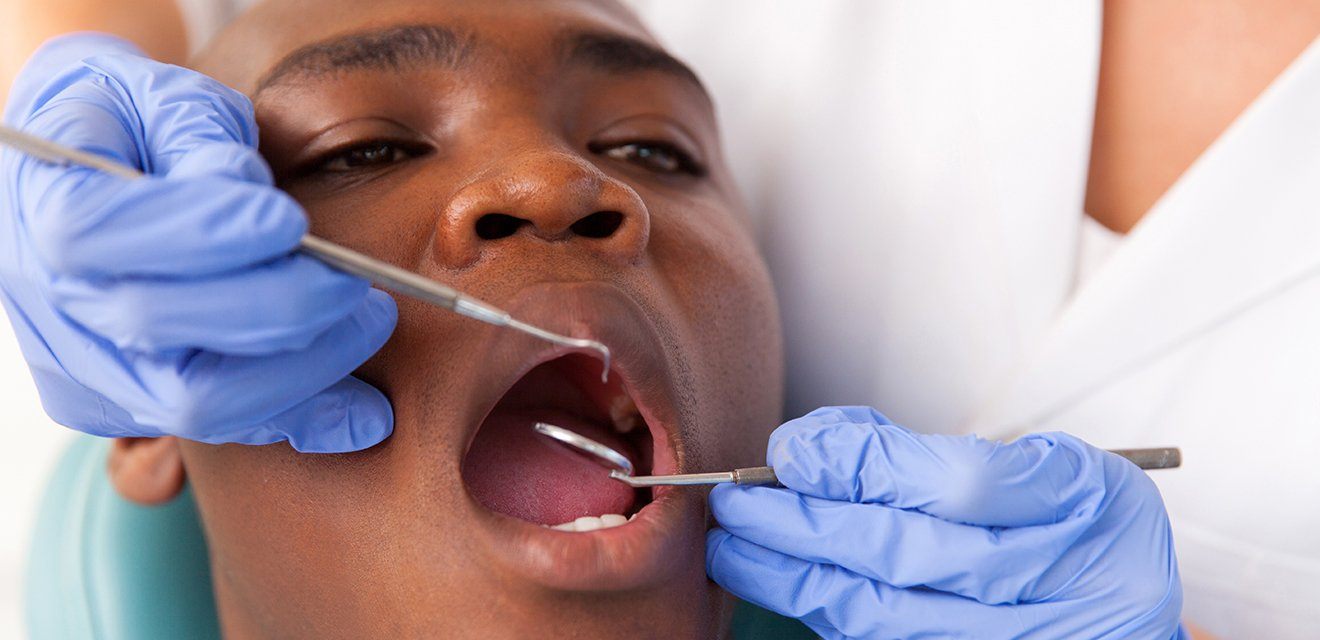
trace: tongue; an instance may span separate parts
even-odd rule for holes
[[[463,475],[471,494],[488,509],[535,523],[553,525],[569,522],[579,517],[631,513],[636,497],[633,489],[608,477],[608,469],[590,458],[533,431],[536,421],[555,424],[607,445],[635,461],[639,459],[633,447],[610,427],[560,412],[497,408],[482,425],[465,460]]]

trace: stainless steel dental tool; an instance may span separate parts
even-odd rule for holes
[[[779,485],[773,467],[752,467],[720,472],[643,476],[633,476],[634,467],[627,457],[608,446],[564,428],[545,423],[536,423],[533,428],[539,433],[585,453],[610,470],[609,477],[634,487],[701,485],[732,483],[743,485]],[[1180,467],[1181,461],[1180,449],[1165,448],[1127,449],[1109,451],[1127,459],[1142,469],[1159,469]]]
[[[433,280],[307,233],[301,240],[298,251],[341,271],[363,278],[382,288],[426,302],[455,313],[500,327],[506,327],[561,346],[594,350],[603,358],[602,381],[607,379],[612,355],[607,346],[596,340],[567,337],[515,319],[509,313]],[[6,145],[43,161],[62,166],[78,165],[126,179],[137,179],[145,176],[138,170],[100,156],[54,143],[9,127],[0,126],[0,145]]]
[[[542,422],[533,424],[533,429],[539,433],[578,450],[586,453],[605,466],[615,471],[621,471],[629,476],[633,473],[634,468],[631,462],[626,456],[611,448],[587,437],[562,427]]]

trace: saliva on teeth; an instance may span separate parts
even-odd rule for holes
[[[583,516],[572,521],[552,526],[546,525],[541,526],[556,530],[570,532],[584,532],[610,528],[625,524],[637,516],[626,517],[620,514],[605,514],[600,516]]]

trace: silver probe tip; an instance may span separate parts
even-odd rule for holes
[[[536,326],[525,323],[509,317],[505,326],[512,329],[518,330],[555,344],[567,347],[594,350],[601,356],[603,368],[601,378],[602,382],[607,382],[611,366],[611,352],[605,344],[596,340],[581,338],[575,338],[551,332]]]

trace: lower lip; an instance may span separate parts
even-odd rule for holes
[[[479,519],[491,530],[489,552],[500,569],[549,588],[576,591],[612,591],[634,589],[664,582],[671,576],[688,568],[679,559],[701,560],[705,541],[704,491],[691,488],[660,487],[656,489],[654,499],[646,505],[625,525],[585,532],[564,532],[489,511],[476,504],[471,505],[480,513]]]

